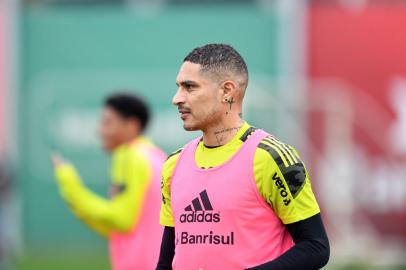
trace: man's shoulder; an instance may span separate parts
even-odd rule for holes
[[[304,183],[307,177],[306,168],[296,150],[292,146],[281,141],[272,135],[269,135],[259,143],[255,155],[255,164],[258,166],[267,166],[267,170],[273,168],[280,172],[287,183],[294,197],[297,195]]]
[[[296,164],[301,163],[301,161],[297,152],[294,147],[289,144],[285,143],[274,136],[270,134],[264,138],[257,146],[256,156],[259,156],[265,159],[271,159],[275,161],[278,166],[285,165],[283,166],[288,167]]]
[[[165,162],[166,163],[172,163],[178,159],[180,155],[184,148],[183,147],[169,154]]]
[[[248,127],[240,137],[239,139],[243,142],[245,142],[254,132],[258,130],[259,129],[253,126],[248,126]]]
[[[203,139],[200,137],[198,137],[190,141],[180,148],[173,152],[168,155],[166,160],[164,164],[164,170],[166,166],[166,168],[170,168],[175,166],[178,159],[179,159],[180,155],[182,152],[188,145],[193,143],[197,141],[195,140],[199,140]]]
[[[136,171],[140,172],[150,170],[151,166],[151,162],[147,155],[137,147],[129,145],[125,145],[115,150],[112,156],[111,163],[111,167],[113,175],[118,174],[118,175]]]
[[[163,178],[169,178],[173,171],[178,160],[180,155],[184,148],[181,148],[175,151],[170,154],[169,155],[164,163],[162,171],[162,174]]]

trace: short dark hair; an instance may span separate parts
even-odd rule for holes
[[[105,99],[104,105],[113,109],[123,117],[126,118],[133,118],[139,120],[141,125],[141,131],[144,131],[148,124],[150,119],[150,113],[149,108],[145,101],[139,97],[133,94],[125,93],[119,93],[117,94],[113,94],[109,96]]]
[[[227,72],[231,72],[238,75],[243,75],[246,79],[245,85],[248,80],[248,71],[247,66],[244,60],[240,54],[231,46],[226,44],[208,44],[203,46],[195,48],[184,58],[184,62],[188,61],[192,63],[199,64],[201,65],[203,71],[211,71],[216,73]]]

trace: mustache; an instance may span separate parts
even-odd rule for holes
[[[190,113],[191,111],[191,109],[185,106],[178,106],[178,111],[181,112],[179,111]]]

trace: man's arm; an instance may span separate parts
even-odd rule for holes
[[[314,270],[319,269],[326,265],[329,259],[330,252],[329,243],[322,221],[320,214],[318,214],[305,220],[286,225],[287,228],[295,243],[295,245],[279,257],[276,259],[258,266],[247,269],[248,270]]]
[[[254,170],[258,189],[263,198],[269,205],[285,225],[296,245],[278,258],[265,264],[251,269],[282,269],[286,270],[295,269],[318,269],[327,263],[329,256],[329,246],[327,236],[320,215],[320,209],[313,191],[309,175],[303,162],[298,152],[292,147],[272,137],[268,137],[259,144],[255,157]],[[282,194],[279,190],[286,191]]]
[[[75,209],[71,207],[70,208],[71,210],[74,215],[84,223],[91,229],[95,232],[101,236],[105,238],[108,238],[111,232],[111,231],[110,227],[103,224],[86,216],[79,212]]]
[[[165,227],[162,239],[159,260],[157,265],[156,270],[171,270],[175,251],[175,232],[172,208],[171,201],[170,180],[180,154],[181,150],[178,150],[170,155],[165,163],[164,163],[162,171],[162,181],[161,185],[162,197],[162,202],[160,214],[160,224]]]
[[[55,168],[56,177],[59,184],[61,195],[75,214],[84,222],[97,232],[106,236],[112,231],[119,231],[124,232],[129,231],[137,220],[141,211],[149,178],[149,168],[146,159],[141,157],[136,162],[128,161],[132,164],[124,164],[127,170],[125,173],[126,182],[125,189],[111,199],[106,199],[96,194],[84,186],[78,174],[72,165],[65,163],[58,164]]]
[[[165,226],[161,244],[159,260],[157,265],[156,270],[172,270],[172,262],[174,257],[175,249],[175,231],[174,227],[171,227]]]

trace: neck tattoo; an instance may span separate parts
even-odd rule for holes
[[[231,111],[232,107],[232,106],[235,102],[233,98],[234,97],[230,97],[232,98],[227,101],[229,104],[230,108],[229,108]]]
[[[223,143],[225,139],[225,133],[229,133],[233,131],[238,131],[242,126],[243,125],[236,127],[227,128],[217,131],[214,132],[214,134],[216,138],[217,142],[219,145],[223,145]]]

